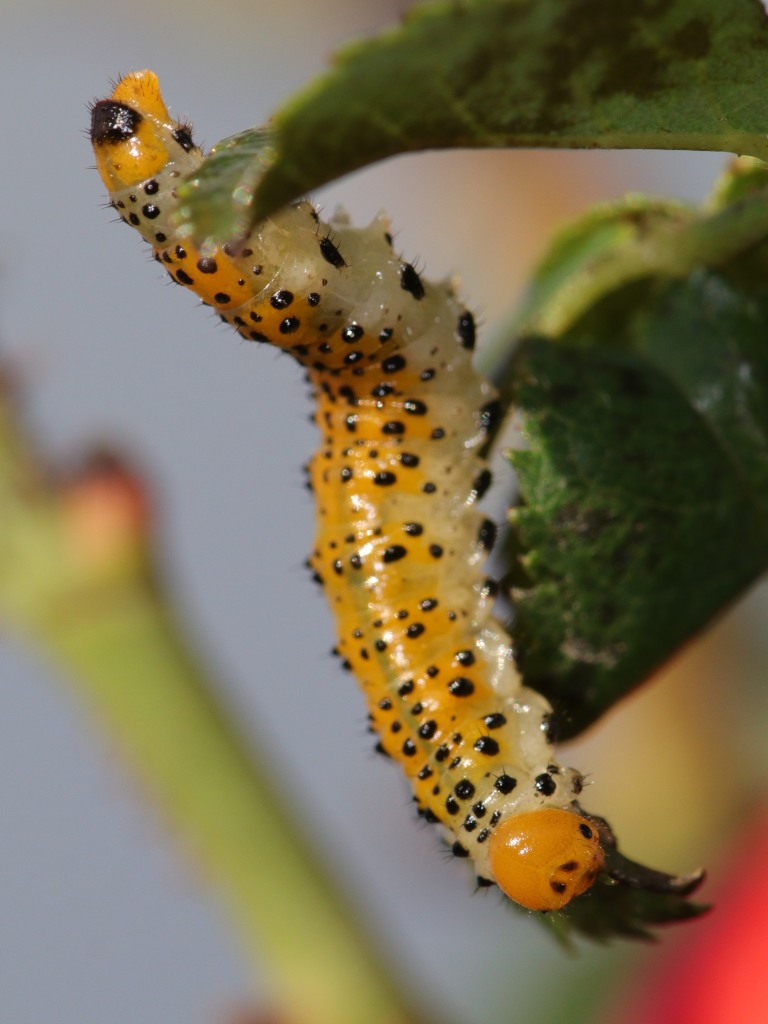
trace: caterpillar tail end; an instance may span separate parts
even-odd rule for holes
[[[604,865],[605,854],[595,827],[589,820],[572,811],[554,808],[545,808],[513,815],[499,825],[491,837],[489,849],[490,863],[494,881],[513,901],[530,910],[541,911],[558,911],[593,885]]]

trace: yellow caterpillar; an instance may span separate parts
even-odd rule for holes
[[[491,612],[496,589],[481,570],[496,531],[475,506],[490,484],[490,473],[478,455],[496,410],[494,391],[473,369],[474,319],[446,284],[431,284],[395,253],[384,217],[362,230],[339,220],[324,224],[308,201],[297,203],[259,224],[243,242],[200,251],[179,235],[172,218],[178,180],[194,172],[204,158],[188,127],[171,120],[152,71],[125,76],[111,96],[93,106],[91,136],[99,171],[119,216],[138,230],[175,281],[193,291],[246,338],[286,350],[306,368],[317,405],[315,418],[323,440],[309,467],[317,504],[318,528],[310,565],[323,585],[338,623],[338,653],[361,681],[381,750],[400,763],[412,786],[420,812],[440,827],[455,856],[471,858],[480,884],[497,883],[515,902],[535,910],[557,910],[594,884],[605,858],[595,822],[577,807],[582,774],[554,763],[548,729],[552,709],[541,695],[523,686],[511,660],[510,637]]]

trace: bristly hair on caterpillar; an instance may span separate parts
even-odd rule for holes
[[[493,614],[493,591],[482,570],[496,530],[476,507],[492,478],[480,455],[497,405],[494,390],[472,367],[475,320],[447,283],[431,283],[393,250],[388,221],[381,215],[365,229],[352,228],[343,217],[323,223],[310,203],[301,200],[257,225],[244,241],[200,249],[180,233],[174,221],[179,181],[194,173],[204,159],[188,128],[169,117],[154,72],[142,71],[123,77],[110,97],[93,105],[91,135],[98,169],[119,217],[139,231],[174,281],[193,291],[246,339],[273,345],[293,356],[308,371],[322,444],[308,467],[317,506],[317,532],[309,566],[326,593],[337,622],[337,652],[362,685],[380,750],[399,763],[411,784],[421,815],[437,824],[455,856],[470,859],[480,884],[498,884],[512,900],[534,911],[556,911],[589,889],[602,873],[612,838],[606,824],[580,810],[583,775],[554,761],[549,726],[553,710],[540,694],[524,686],[511,658],[509,635]]]

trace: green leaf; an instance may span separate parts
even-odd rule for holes
[[[730,204],[766,191],[768,184],[768,167],[763,161],[750,157],[741,157],[733,160],[730,165],[716,182],[710,204],[713,209]]]
[[[557,337],[601,300],[633,281],[640,281],[652,275],[681,279],[699,268],[741,263],[742,274],[749,266],[763,274],[758,250],[768,237],[768,172],[764,163],[736,161],[719,182],[710,209],[700,211],[676,202],[634,195],[594,209],[557,235],[537,269],[521,307],[503,332],[504,346],[491,373],[502,387],[505,376],[503,365],[510,333],[540,333]]]
[[[239,238],[247,233],[252,222],[253,185],[274,160],[273,133],[266,128],[247,130],[219,142],[212,150],[200,174],[179,188],[181,202],[176,218],[182,233],[186,232],[204,239],[214,237],[225,239]]]
[[[759,0],[638,0],[630,4],[607,0],[468,0],[417,7],[398,27],[342,50],[330,72],[290,101],[273,119],[275,155],[266,171],[259,156],[254,157],[248,135],[227,141],[227,174],[217,155],[203,168],[199,180],[206,184],[199,200],[190,199],[193,218],[213,201],[221,208],[209,221],[220,238],[233,228],[227,210],[232,166],[241,162],[235,177],[252,194],[251,223],[292,199],[356,169],[395,154],[431,148],[532,146],[719,150],[767,158],[768,20]]]
[[[748,287],[722,272],[700,269],[681,281],[650,277],[608,295],[561,336],[557,343],[530,336],[520,345],[515,361],[514,401],[524,421],[531,449],[513,455],[525,503],[513,516],[518,542],[528,553],[523,560],[529,586],[515,594],[518,616],[515,632],[526,681],[563,709],[562,736],[577,734],[691,637],[761,574],[768,565],[768,287]]]

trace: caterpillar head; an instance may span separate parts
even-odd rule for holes
[[[157,76],[148,69],[127,75],[116,86],[110,98],[96,102],[92,108],[91,137],[99,173],[110,194],[131,187],[152,177],[165,168],[175,168],[182,174],[194,166],[194,156],[191,161],[189,154],[198,154],[188,128],[172,120],[161,96]]]
[[[490,863],[494,880],[511,899],[528,909],[540,911],[558,910],[593,885],[604,863],[604,853],[595,828],[587,819],[571,811],[552,808],[545,808],[510,816],[495,829],[489,844]]]

